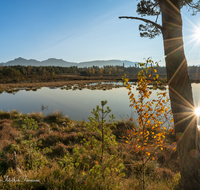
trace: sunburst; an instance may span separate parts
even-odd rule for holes
[[[194,35],[193,33],[194,40],[198,41],[199,43],[200,41],[200,26],[195,26],[194,29],[195,27],[194,31]]]
[[[195,112],[196,116],[200,116],[200,107],[199,107],[195,109]]]

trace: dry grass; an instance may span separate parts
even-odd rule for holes
[[[43,154],[34,153],[36,159],[45,160],[44,165],[43,164],[36,170],[26,170],[26,152],[22,143],[21,143],[24,139],[23,131],[20,127],[23,122],[24,115],[19,113],[15,110],[8,113],[2,111],[0,115],[5,116],[8,114],[11,119],[4,119],[0,120],[0,151],[0,168],[3,173],[11,177],[15,177],[17,179],[19,175],[12,169],[13,163],[13,151],[16,151],[18,156],[19,165],[27,177],[27,179],[35,179],[41,181],[38,183],[0,183],[0,189],[12,189],[16,190],[35,189],[85,189],[108,189],[122,189],[126,190],[133,189],[133,187],[138,190],[141,189],[140,178],[141,180],[141,161],[138,160],[139,156],[134,153],[131,146],[125,143],[121,135],[126,135],[126,130],[125,125],[132,128],[137,126],[135,124],[128,121],[120,121],[115,129],[113,129],[113,132],[117,137],[118,144],[117,149],[120,154],[123,155],[123,162],[125,166],[125,177],[120,177],[118,176],[111,178],[114,186],[110,186],[99,181],[90,180],[89,174],[84,176],[77,173],[71,173],[65,170],[59,165],[59,161],[68,153],[73,156],[73,149],[78,143],[78,146],[82,147],[81,140],[89,138],[92,136],[100,140],[96,132],[88,132],[86,129],[87,122],[81,121],[79,122],[70,120],[62,115],[62,113],[58,112],[53,113],[45,117],[40,113],[34,113],[27,115],[38,121],[39,128],[33,133],[35,141],[42,140],[42,144],[39,145],[40,150],[43,151]],[[156,161],[150,161],[147,165],[146,170],[146,189],[164,189],[168,190],[170,189],[179,190],[183,189],[180,185],[180,169],[177,157],[177,153],[174,153],[172,144],[168,143],[166,148],[162,151],[158,151],[155,155]],[[171,142],[174,137],[172,134],[167,137],[169,142]],[[51,148],[52,152],[45,153],[45,147]]]
[[[4,119],[0,121],[0,143],[1,141],[0,146],[0,150],[6,149],[6,148],[12,144],[16,144],[15,138],[17,133],[17,131],[12,127],[12,123],[13,121],[8,119]]]

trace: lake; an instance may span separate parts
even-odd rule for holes
[[[15,94],[4,92],[0,94],[0,101],[1,103],[0,110],[10,111],[14,109],[24,113],[41,112],[41,105],[48,106],[48,110],[45,110],[44,114],[46,115],[55,111],[60,110],[64,115],[68,115],[70,119],[75,120],[82,120],[89,121],[88,117],[93,115],[91,113],[92,109],[96,107],[96,105],[100,105],[101,100],[107,100],[108,104],[105,106],[109,106],[112,112],[117,119],[124,118],[130,118],[130,116],[137,117],[133,113],[134,109],[129,107],[128,90],[124,87],[117,88],[113,88],[110,90],[92,90],[88,89],[76,90],[69,89],[69,90],[58,88],[52,89],[47,87],[43,87],[43,88],[33,91],[20,90]],[[193,93],[195,106],[200,105],[200,84],[193,83],[192,86]],[[151,98],[156,98],[157,92],[161,92],[161,90],[153,90]],[[132,91],[137,98],[138,92],[135,85],[132,89]]]

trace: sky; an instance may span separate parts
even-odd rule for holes
[[[138,1],[136,0],[54,0],[0,0],[0,63],[9,61],[21,57],[27,59],[34,59],[41,61],[51,58],[62,59],[71,62],[78,62],[98,60],[105,60],[116,59],[142,62],[150,56],[154,62],[159,61],[161,66],[165,66],[162,34],[154,39],[142,38],[140,36],[138,28],[142,21],[126,19],[119,19],[118,16],[139,16],[136,11]],[[195,16],[191,16],[192,12],[188,12],[184,7],[182,10],[184,47],[188,65],[200,65],[200,13]],[[144,17],[155,21],[155,17]]]

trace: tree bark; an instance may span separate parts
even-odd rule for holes
[[[164,43],[164,49],[166,65],[167,76],[169,88],[169,93],[171,102],[171,106],[173,114],[175,127],[175,132],[177,139],[177,148],[181,170],[181,177],[184,190],[195,190],[200,189],[200,155],[198,145],[198,132],[197,128],[196,117],[194,113],[194,107],[191,84],[189,78],[187,68],[187,63],[183,48],[182,27],[182,20],[180,11],[179,0],[159,0],[161,12],[162,12],[162,32]]]

